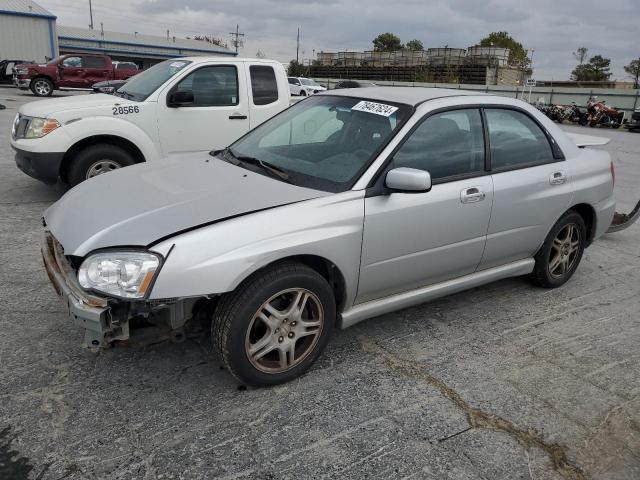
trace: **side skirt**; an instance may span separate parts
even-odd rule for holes
[[[348,328],[363,320],[426,302],[438,298],[479,286],[495,281],[506,278],[530,274],[534,270],[535,261],[533,257],[486,270],[480,271],[461,277],[443,282],[356,305],[343,312],[341,316],[341,328]]]

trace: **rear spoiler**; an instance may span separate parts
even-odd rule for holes
[[[600,146],[608,144],[611,140],[609,138],[586,135],[566,132],[567,136],[580,148],[588,146]]]

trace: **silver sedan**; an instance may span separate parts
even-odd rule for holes
[[[535,109],[519,100],[456,90],[378,87],[322,93],[304,100],[256,128],[225,150],[182,156],[150,164],[141,164],[90,179],[70,191],[44,213],[43,255],[50,278],[68,306],[72,320],[85,329],[85,345],[96,348],[147,337],[151,331],[180,341],[194,325],[210,324],[212,339],[229,371],[247,385],[271,385],[291,380],[306,371],[321,353],[336,328],[344,328],[371,317],[507,277],[528,275],[534,284],[547,288],[560,287],[576,272],[585,248],[609,229],[615,212],[613,164],[606,152],[583,147],[607,141],[594,137],[571,138]],[[617,217],[619,230],[635,220],[637,213]]]

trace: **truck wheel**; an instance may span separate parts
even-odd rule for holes
[[[136,163],[133,157],[125,150],[115,145],[105,144],[97,144],[86,148],[80,151],[73,160],[69,168],[67,177],[70,185],[74,186],[89,178],[109,172],[116,169],[132,165]]]
[[[582,216],[574,211],[568,211],[558,221],[551,230],[541,248],[535,257],[535,267],[532,276],[534,283],[545,288],[555,288],[561,286],[569,280],[579,265],[583,254],[586,242],[586,227]]]
[[[32,81],[30,87],[32,92],[35,96],[42,97],[51,96],[53,92],[54,88],[53,84],[48,78],[40,77],[42,78],[37,78]]]
[[[257,274],[246,281],[232,293],[223,297],[216,309],[212,323],[212,340],[219,351],[226,367],[239,381],[252,386],[270,386],[286,382],[299,376],[309,369],[325,347],[334,329],[336,314],[336,307],[333,292],[326,280],[314,270],[302,264],[287,262]]]

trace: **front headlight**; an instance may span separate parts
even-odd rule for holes
[[[21,69],[16,69],[17,76],[18,75],[27,75],[29,72],[30,71],[26,68],[19,68]]]
[[[25,133],[25,138],[31,139],[36,138],[40,138],[50,133],[56,129],[60,127],[60,123],[54,119],[50,119],[35,117],[33,117],[30,121]]]
[[[90,255],[82,264],[78,272],[78,279],[82,288],[96,290],[114,296],[133,299],[144,298],[160,265],[160,257],[152,253],[132,251],[128,252],[103,252]]]

